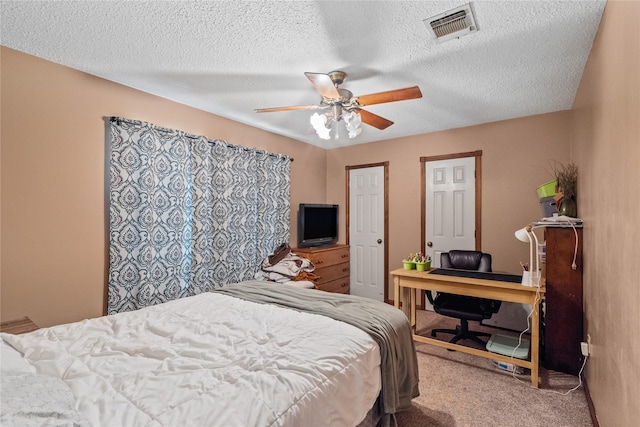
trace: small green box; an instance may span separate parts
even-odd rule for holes
[[[557,181],[555,179],[554,181],[550,181],[537,187],[537,193],[539,198],[542,199],[546,197],[550,197],[555,196],[556,192]]]
[[[529,353],[530,341],[522,337],[520,345],[518,347],[519,338],[497,334],[492,334],[486,345],[486,349],[491,352],[520,359],[526,359]]]

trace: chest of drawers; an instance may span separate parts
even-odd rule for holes
[[[295,248],[291,251],[302,257],[309,259],[315,266],[314,274],[320,278],[315,282],[316,289],[331,292],[349,294],[350,280],[350,269],[349,246],[345,245],[332,245],[334,246],[315,248]]]

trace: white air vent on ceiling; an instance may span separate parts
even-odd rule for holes
[[[471,4],[467,4],[434,16],[423,21],[432,36],[440,43],[467,35],[477,31],[477,27]]]

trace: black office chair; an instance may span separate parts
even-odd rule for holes
[[[435,338],[437,333],[447,333],[455,335],[449,342],[454,343],[460,340],[469,339],[484,346],[487,344],[478,336],[492,336],[489,333],[470,331],[468,327],[468,320],[480,320],[491,318],[493,314],[498,312],[502,301],[438,292],[434,297],[431,290],[426,292],[428,300],[433,306],[436,313],[446,316],[460,319],[460,323],[455,330],[449,329],[433,329],[430,335]],[[491,272],[491,255],[477,251],[452,250],[441,254],[441,268],[447,268],[478,271]]]

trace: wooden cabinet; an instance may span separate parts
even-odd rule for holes
[[[13,334],[20,334],[34,331],[40,328],[28,317],[24,317],[22,318],[8,321],[0,323],[0,332],[3,332]]]
[[[349,246],[345,245],[332,245],[334,246],[315,248],[295,248],[291,251],[302,257],[309,259],[315,266],[314,274],[318,276],[319,280],[315,284],[317,289],[330,292],[350,294],[350,269]]]
[[[543,323],[543,364],[545,368],[574,375],[578,375],[582,362],[580,344],[583,339],[583,293],[582,274],[583,270],[582,251],[582,228],[577,228],[575,233],[572,227],[549,227],[545,229],[546,251],[546,293]],[[572,268],[575,253],[576,270]],[[576,252],[576,231],[577,232],[577,250]]]

